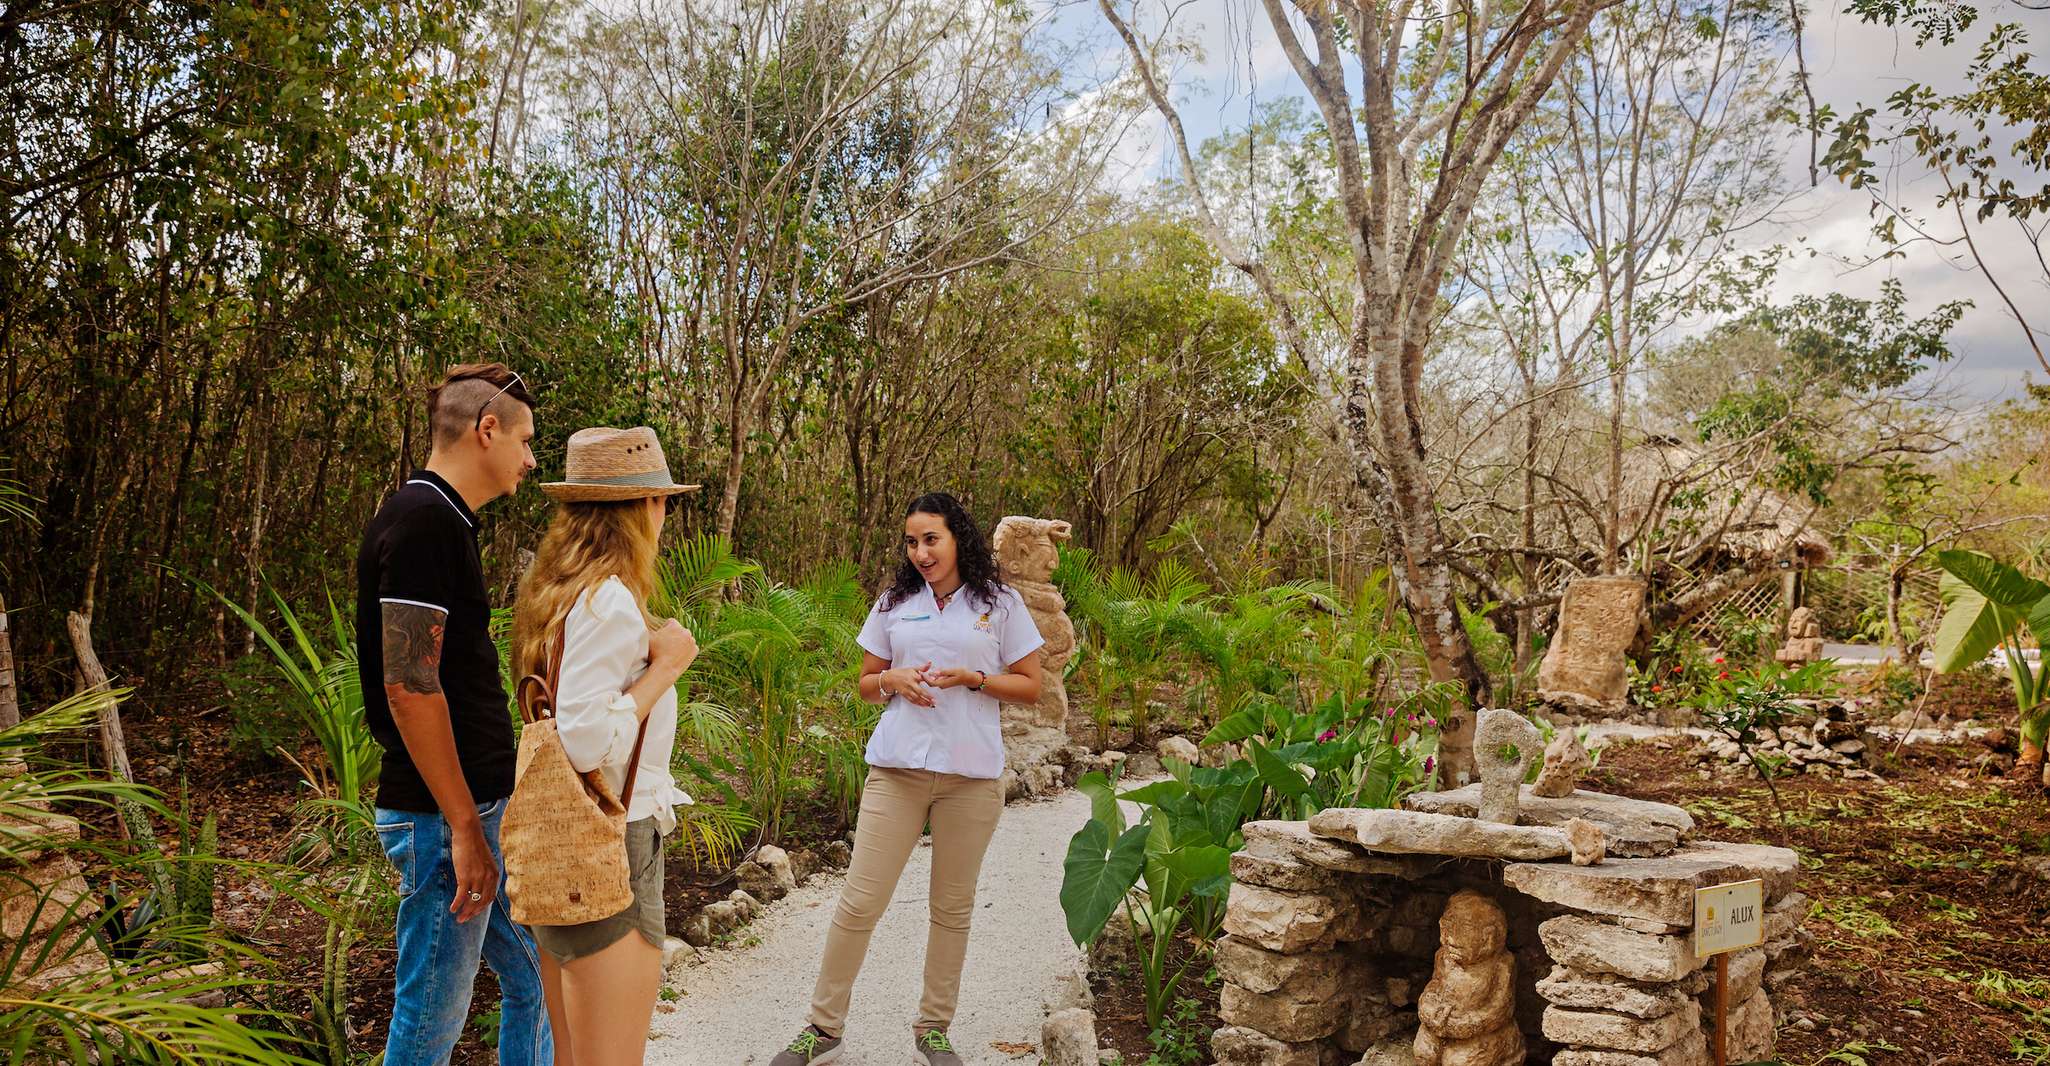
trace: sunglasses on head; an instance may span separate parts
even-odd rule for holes
[[[481,421],[493,402],[515,385],[525,386],[519,372],[511,372],[511,379],[480,406],[473,427],[473,431],[481,429]]]

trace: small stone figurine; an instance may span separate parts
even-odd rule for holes
[[[1570,795],[1576,790],[1579,778],[1593,764],[1590,756],[1575,730],[1568,726],[1562,726],[1544,752],[1542,770],[1533,788],[1534,795],[1547,798],[1563,798]]]
[[[1505,1066],[1524,1062],[1525,1042],[1515,1020],[1515,957],[1506,950],[1506,922],[1500,906],[1478,892],[1463,890],[1450,897],[1440,919],[1440,942],[1432,977],[1417,1001],[1419,1028],[1413,1043],[1416,1066]]]
[[[1514,711],[1488,708],[1479,712],[1474,741],[1474,756],[1482,783],[1478,815],[1481,820],[1511,825],[1517,824],[1521,790],[1527,764],[1540,750],[1541,734],[1535,725]]]

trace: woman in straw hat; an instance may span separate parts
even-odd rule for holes
[[[641,1063],[659,984],[664,927],[662,842],[675,827],[675,806],[692,802],[675,784],[669,770],[677,722],[676,682],[698,653],[693,636],[674,619],[656,619],[645,607],[654,588],[658,538],[669,501],[700,486],[675,484],[653,430],[584,428],[569,439],[564,480],[541,487],[561,504],[520,587],[514,615],[514,675],[545,672],[559,632],[564,643],[555,694],[555,723],[564,751],[578,772],[600,771],[615,793],[623,787],[638,737],[638,768],[627,806],[626,838],[634,901],[616,915],[579,925],[533,927],[559,1066],[606,1066]]]

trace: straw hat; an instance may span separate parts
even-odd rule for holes
[[[541,487],[550,497],[567,502],[612,501],[674,495],[699,490],[700,485],[679,485],[673,481],[660,444],[653,430],[645,426],[625,430],[598,426],[581,430],[569,437],[563,482],[544,483]]]

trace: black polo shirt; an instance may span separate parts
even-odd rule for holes
[[[439,679],[447,701],[458,759],[474,801],[480,804],[511,795],[517,750],[496,650],[489,631],[490,611],[479,551],[476,517],[446,480],[422,469],[386,500],[365,531],[357,561],[357,631],[359,672],[369,730],[385,750],[379,780],[378,807],[433,814],[439,807],[410,758],[392,717],[383,682],[382,604],[387,601],[416,604],[445,612]]]

